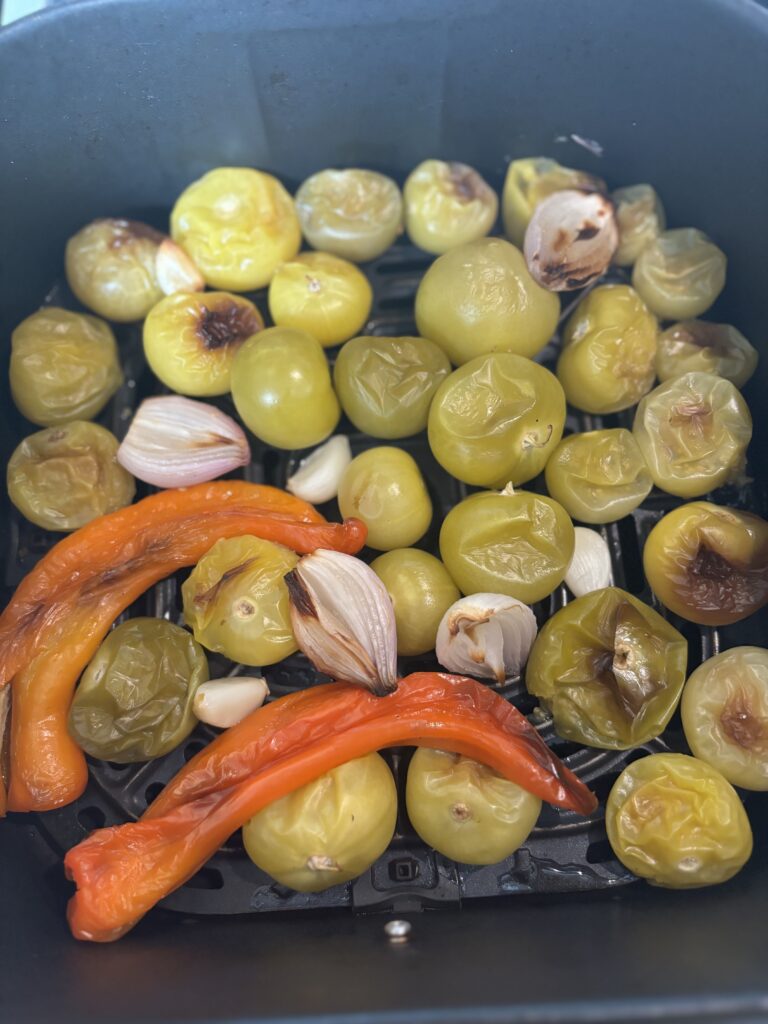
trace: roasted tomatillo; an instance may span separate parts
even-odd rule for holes
[[[574,551],[575,537],[572,522],[563,508],[550,498],[536,494],[506,490],[499,492],[487,491],[473,494],[456,505],[445,518],[440,534],[441,557],[452,578],[464,594],[483,592],[503,594],[530,604],[547,596],[562,582]]]
[[[281,884],[302,892],[317,892],[353,879],[366,870],[386,849],[393,835],[397,812],[397,795],[393,776],[380,754],[372,753],[343,764],[312,782],[273,802],[249,820],[243,827],[243,839],[247,853],[255,864]]]
[[[768,522],[751,513],[700,501],[686,504],[668,513],[655,526],[646,540],[643,555],[644,568],[648,581],[659,599],[676,614],[693,622],[714,626],[731,624],[749,616],[768,602]]]
[[[696,756],[721,772],[730,783],[745,789],[763,791],[768,790],[768,650],[759,647],[743,646],[733,648],[708,659],[692,673],[685,686],[681,704],[682,721],[687,742]]]
[[[682,754],[654,754],[634,762],[623,771],[610,793],[606,810],[606,825],[610,844],[619,860],[634,873],[654,884],[672,888],[702,887],[727,881],[742,868],[751,855],[753,842],[749,820],[738,795],[722,775],[704,762]]]
[[[208,678],[208,666],[203,650],[186,630],[163,619],[134,618],[116,627],[106,638],[86,669],[75,694],[69,716],[69,732],[84,751],[92,756],[120,763],[140,762],[164,755],[180,744],[192,731],[197,721],[192,710],[193,697],[198,686]]]
[[[418,747],[411,760],[408,771],[406,793],[408,815],[417,833],[426,843],[445,856],[464,864],[495,864],[509,856],[522,845],[534,826],[541,810],[541,801],[521,787],[509,781],[490,768],[462,755]]]
[[[182,587],[185,621],[193,630],[196,639],[208,649],[222,653],[231,660],[251,665],[271,665],[297,650],[297,646],[290,623],[288,592],[283,577],[297,565],[298,555],[287,548],[253,536],[243,536],[218,540],[198,563]]]
[[[525,674],[526,688],[552,711],[556,732],[566,740],[607,749],[626,749],[660,735],[675,710],[686,678],[687,644],[683,636],[650,607],[621,589],[610,587],[581,596],[561,609],[544,625],[533,646]]]

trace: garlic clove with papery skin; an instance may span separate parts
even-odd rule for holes
[[[492,593],[479,593],[464,597],[453,604],[445,614],[438,628],[436,643],[436,653],[439,663],[451,672],[483,678],[493,679],[501,685],[507,677],[519,675],[526,662],[537,633],[536,619],[530,608],[514,598]]]
[[[291,622],[298,646],[318,670],[339,680],[360,683],[379,696],[393,692],[397,685],[396,647],[397,641],[394,608],[385,586],[373,570],[358,558],[337,551],[320,549],[302,558],[295,569],[285,577],[290,599]]]
[[[348,438],[344,435],[335,435],[317,448],[301,461],[297,470],[287,481],[286,489],[301,499],[314,504],[320,504],[337,497],[341,479],[352,458],[351,450]]]
[[[574,530],[575,536],[575,544],[574,553],[563,581],[576,598],[612,585],[613,579],[610,553],[607,543],[599,533],[592,529],[576,526]]]
[[[248,715],[262,705],[269,693],[266,681],[261,677],[236,676],[203,682],[197,689],[193,698],[193,711],[198,720],[219,728],[228,728],[237,724]]]

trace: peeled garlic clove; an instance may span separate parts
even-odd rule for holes
[[[574,553],[564,580],[570,591],[577,597],[613,585],[610,551],[607,544],[601,535],[593,530],[578,526],[574,528],[575,538]]]
[[[331,500],[337,496],[341,479],[346,468],[352,460],[351,450],[348,438],[344,435],[335,435],[300,462],[298,469],[287,481],[285,489],[302,499],[315,505]]]
[[[247,464],[251,457],[248,441],[242,429],[233,419],[209,404],[174,395],[150,398],[142,402],[117,453],[117,461],[138,479],[159,487],[180,487],[208,481]]]
[[[285,577],[291,604],[291,622],[298,645],[318,670],[340,680],[363,684],[379,697],[395,690],[397,683],[396,651],[397,643],[394,609],[386,587],[372,569],[359,559],[337,551],[319,550],[302,558],[296,568]]]
[[[219,728],[228,728],[235,725],[264,703],[269,691],[266,681],[261,677],[250,677],[240,676],[207,681],[198,686],[193,699],[193,712],[200,721]]]
[[[444,615],[437,632],[436,652],[439,663],[452,672],[483,678],[491,678],[502,684],[507,677],[519,675],[528,657],[537,633],[536,619],[530,607],[513,598],[493,593],[479,593],[462,598],[453,604]]]
[[[178,292],[202,291],[205,286],[205,281],[197,268],[185,251],[170,238],[165,238],[159,246],[156,257],[155,269],[158,285],[166,296]]]
[[[554,193],[537,205],[525,234],[524,253],[529,271],[538,283],[551,291],[564,291],[582,288],[603,274],[608,267],[618,246],[619,236],[613,203],[600,192],[570,189]]]

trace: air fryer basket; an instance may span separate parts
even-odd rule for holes
[[[0,173],[1,336],[42,301],[78,308],[61,279],[61,254],[65,237],[94,215],[126,214],[163,225],[167,207],[184,184],[211,165],[243,163],[270,169],[292,186],[307,172],[329,165],[369,165],[401,177],[428,155],[465,159],[499,187],[508,158],[541,152],[600,173],[613,185],[649,180],[661,191],[672,226],[692,224],[708,231],[730,256],[728,289],[710,317],[735,322],[758,347],[768,332],[760,266],[768,221],[768,195],[758,169],[768,167],[768,139],[749,111],[749,98],[768,96],[768,16],[748,1],[685,0],[611,4],[608,0],[478,3],[471,8],[429,0],[405,5],[293,2],[278,11],[265,2],[246,8],[197,0],[97,0],[47,15],[0,36],[0,92],[11,113]],[[577,942],[606,940],[617,913],[632,915],[647,963],[659,957],[655,936],[686,916],[713,904],[712,918],[765,895],[768,878],[757,862],[719,894],[658,894],[637,883],[612,855],[602,825],[604,798],[624,765],[652,750],[686,749],[677,718],[660,739],[626,753],[580,748],[560,740],[518,681],[501,691],[528,715],[559,755],[599,794],[601,807],[589,820],[547,807],[525,846],[501,865],[473,868],[452,863],[422,845],[407,822],[402,798],[409,750],[387,752],[401,795],[397,834],[386,854],[362,878],[319,894],[298,894],[273,883],[246,858],[237,835],[192,879],[161,904],[177,918],[156,913],[124,945],[155,941],[206,951],[216,941],[231,949],[245,929],[239,922],[201,921],[193,932],[177,926],[205,915],[269,915],[250,922],[264,944],[307,936],[295,958],[357,955],[370,939],[370,957],[400,957],[399,984],[407,955],[430,958],[399,992],[371,964],[329,986],[314,966],[308,970],[321,988],[315,1001],[270,991],[271,1010],[479,1005],[459,1019],[480,1020],[480,1006],[523,1002],[481,970],[496,957],[479,935],[540,937],[534,958],[509,960],[538,981],[536,1004],[606,995],[605,980],[583,990],[567,972],[552,990],[545,982],[553,969],[541,943],[548,928],[554,950],[573,925]],[[61,905],[60,854],[96,827],[137,817],[164,784],[213,734],[201,725],[182,747],[161,760],[133,767],[92,761],[90,787],[73,806],[14,824],[47,872],[35,898]],[[367,334],[413,334],[413,294],[430,257],[403,242],[366,268],[376,296]],[[655,491],[634,515],[605,528],[616,584],[651,602],[641,565],[642,544],[653,524],[679,500]],[[664,977],[634,978],[626,962],[615,964],[634,996],[691,996],[678,1011],[702,1015],[760,1005],[762,982],[740,982],[731,964],[720,988],[742,996],[704,1005]],[[126,383],[100,419],[121,438],[138,401],[158,387],[143,362],[139,330],[118,328]],[[768,353],[747,393],[755,419],[749,486],[716,492],[715,501],[767,512],[765,425],[758,403],[768,375]],[[1,554],[6,597],[52,541],[5,504]],[[435,508],[433,527],[420,545],[434,551],[440,520],[467,491],[436,464],[422,435],[401,442],[422,465]],[[689,639],[690,669],[723,647],[765,641],[766,615],[719,631],[671,620]],[[245,478],[283,486],[298,457],[256,444]],[[273,696],[311,684],[317,676],[299,654],[266,672]],[[159,584],[129,612],[179,618],[180,576]],[[443,911],[412,919],[413,938],[395,954],[383,936],[384,921],[427,908]],[[463,988],[436,969],[447,935],[454,935],[465,953]],[[567,431],[631,425],[631,413],[600,418],[569,411]],[[1,436],[4,458],[30,427],[10,410]],[[748,801],[760,858],[767,819],[760,797]],[[562,588],[535,609],[541,623],[568,598]],[[4,875],[23,872],[18,831]],[[341,423],[355,452],[377,443]],[[221,1012],[205,1001],[187,1007],[187,1018]],[[212,655],[213,676],[241,670]],[[36,77],[46,44],[59,58]],[[581,136],[599,140],[603,158],[578,144]],[[61,96],[59,116],[44,104],[47,90]],[[622,947],[614,940],[599,954],[608,965]],[[428,659],[406,659],[402,670],[434,666]],[[588,912],[594,934],[575,923]],[[552,366],[555,343],[538,358]],[[742,919],[736,945],[752,932]],[[257,1005],[231,1004],[255,1015]],[[253,296],[266,314],[265,294]],[[284,968],[273,964],[273,983]]]

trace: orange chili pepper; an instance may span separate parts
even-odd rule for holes
[[[403,679],[394,693],[380,699],[361,687],[345,683],[325,684],[278,700],[257,711],[218,738],[180,771],[138,822],[98,830],[65,855],[65,870],[79,887],[68,908],[69,923],[75,938],[106,942],[115,940],[129,930],[149,909],[193,875],[229,836],[262,808],[343,763],[383,747],[414,744],[461,753],[487,765],[546,801],[584,814],[597,806],[596,798],[550,750],[522,714],[487,687],[467,678],[437,673],[416,673]]]
[[[100,517],[60,541],[41,560],[19,585],[11,601],[0,617],[0,683],[7,682],[41,649],[47,646],[47,631],[61,616],[67,614],[91,581],[115,577],[120,568],[147,558],[155,547],[159,562],[168,554],[168,538],[173,536],[172,530],[156,538],[152,534],[166,524],[172,526],[181,519],[192,521],[196,513],[200,516],[223,512],[229,508],[307,523],[325,523],[324,519],[313,506],[277,488],[238,481],[218,481],[181,489],[165,490],[108,515]],[[163,575],[178,567],[173,565]]]
[[[6,807],[12,811],[45,810],[66,805],[82,793],[88,778],[83,754],[68,735],[66,721],[76,681],[116,618],[153,584],[178,569],[196,563],[219,538],[250,534],[280,543],[303,554],[325,546],[354,554],[365,541],[365,526],[357,520],[329,525],[311,506],[273,488],[231,481],[156,494],[130,507],[100,518],[59,543],[22,583],[0,620],[1,671],[14,674],[10,747],[10,782]]]

